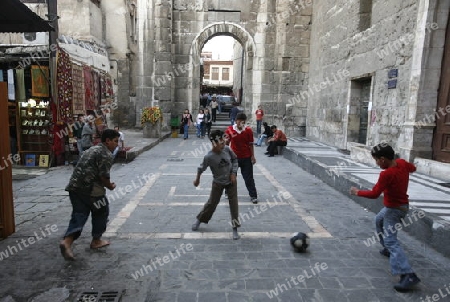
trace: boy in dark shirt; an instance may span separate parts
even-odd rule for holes
[[[391,271],[393,275],[400,275],[400,281],[393,287],[399,291],[404,291],[412,289],[420,280],[413,271],[404,252],[397,239],[397,226],[402,226],[402,222],[407,214],[409,206],[409,202],[407,193],[409,178],[409,173],[416,171],[416,167],[402,159],[398,159],[394,160],[395,153],[392,147],[387,144],[383,143],[374,147],[371,152],[372,156],[380,168],[384,170],[380,174],[378,181],[375,185],[372,190],[363,191],[353,187],[350,190],[350,194],[374,199],[379,197],[384,192],[384,197],[383,201],[384,207],[376,216],[375,220],[377,233],[381,244],[384,248],[379,252],[383,255],[390,258]]]

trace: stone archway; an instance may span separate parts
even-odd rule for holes
[[[244,65],[243,71],[246,75],[243,77],[243,86],[245,103],[243,102],[244,109],[247,111],[253,110],[255,106],[252,104],[257,104],[259,100],[259,95],[255,95],[253,87],[253,79],[257,71],[254,67],[258,66],[253,62],[258,59],[256,57],[256,45],[250,33],[241,26],[230,22],[218,22],[206,26],[194,39],[191,45],[189,56],[190,70],[188,85],[189,94],[188,107],[191,110],[198,108],[199,104],[198,96],[200,91],[200,83],[199,79],[200,69],[200,55],[203,47],[207,41],[216,36],[223,35],[232,36],[242,45],[244,57],[242,61]]]

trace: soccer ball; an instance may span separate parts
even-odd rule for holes
[[[309,237],[304,233],[300,232],[294,234],[293,235],[290,239],[290,242],[295,251],[302,253],[305,252],[308,247],[309,247],[310,241]]]

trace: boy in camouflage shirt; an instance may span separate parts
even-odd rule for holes
[[[103,133],[101,139],[102,143],[85,151],[75,168],[69,182],[65,190],[69,192],[69,196],[73,207],[72,213],[68,228],[59,246],[62,256],[67,260],[75,260],[71,248],[74,241],[78,239],[89,216],[92,212],[92,241],[90,245],[92,249],[100,248],[109,245],[109,242],[100,238],[105,231],[109,212],[109,205],[107,200],[105,187],[112,191],[117,186],[110,181],[110,172],[113,162],[112,153],[118,145],[119,132],[111,129],[106,129]]]

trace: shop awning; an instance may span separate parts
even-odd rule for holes
[[[17,0],[0,0],[0,32],[43,32],[54,31],[53,27],[49,25],[49,23],[40,17],[32,11],[24,4]]]

